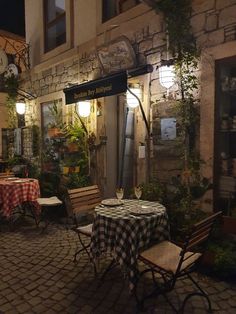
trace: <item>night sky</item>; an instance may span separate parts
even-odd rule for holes
[[[24,0],[0,0],[1,9],[0,10],[0,29],[4,30],[23,36],[25,35],[24,14]]]

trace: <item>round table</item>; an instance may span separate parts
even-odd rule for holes
[[[0,211],[2,215],[8,218],[11,217],[14,208],[20,205],[25,202],[33,202],[37,216],[40,209],[36,201],[40,194],[40,189],[38,180],[34,179],[24,178],[26,179],[12,178],[8,179],[4,179],[0,180]]]
[[[93,225],[93,230],[91,240],[91,252],[93,257],[96,258],[100,256],[103,252],[110,251],[118,263],[125,268],[125,271],[128,276],[131,290],[136,280],[137,272],[137,258],[140,250],[148,246],[152,242],[157,242],[169,238],[169,228],[167,212],[164,206],[157,202],[141,201],[138,204],[138,200],[123,200],[123,204],[119,206],[108,206],[100,205],[95,208],[95,219]],[[138,205],[147,209],[151,209],[149,214],[134,214]]]

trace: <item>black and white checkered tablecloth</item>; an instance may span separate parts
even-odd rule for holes
[[[116,260],[124,269],[126,274],[127,274],[131,289],[132,289],[137,277],[137,268],[136,266],[138,254],[141,249],[147,247],[151,242],[164,240],[169,238],[169,230],[168,217],[164,206],[156,202],[140,201],[139,206],[143,206],[154,209],[152,213],[143,215],[135,215],[132,213],[132,209],[136,208],[138,204],[138,200],[124,200],[124,204],[121,206],[107,207],[109,206],[99,206],[95,208],[96,215],[93,227],[93,231],[91,241],[91,252],[93,257],[96,258],[106,251],[111,251]]]

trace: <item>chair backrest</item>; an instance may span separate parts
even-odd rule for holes
[[[222,216],[222,212],[221,211],[211,215],[205,219],[195,224],[194,224],[186,238],[185,242],[182,249],[180,253],[180,258],[178,266],[176,272],[177,274],[182,268],[182,264],[187,264],[189,268],[198,260],[201,255],[199,253],[199,246],[203,247],[203,251],[208,240],[214,225],[217,219],[221,216]]]
[[[11,178],[15,177],[14,173],[12,172],[9,173],[3,172],[4,173],[0,173],[0,179]]]
[[[75,215],[82,212],[87,212],[92,211],[95,207],[97,205],[101,202],[101,194],[99,189],[97,185],[94,185],[90,186],[68,190],[68,194],[69,196],[72,213]]]

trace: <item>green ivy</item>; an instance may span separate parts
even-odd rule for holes
[[[8,114],[7,119],[8,126],[9,128],[13,128],[17,127],[17,117],[15,107],[16,102],[17,98],[17,90],[19,86],[19,82],[17,77],[14,75],[12,75],[4,79],[4,85],[8,95],[7,96],[6,102],[7,114]]]
[[[199,125],[199,100],[195,98],[195,94],[198,89],[198,80],[196,74],[198,68],[199,52],[196,45],[196,41],[192,32],[191,25],[191,0],[162,0],[156,3],[156,11],[163,13],[166,25],[166,30],[169,40],[169,51],[173,58],[177,83],[179,87],[179,98],[176,102],[175,110],[178,123],[178,131],[182,153],[183,165],[183,173],[185,177],[185,184],[187,189],[186,202],[184,202],[184,206],[191,207],[191,199],[190,181],[192,175],[196,176],[198,170],[192,166],[197,164],[196,158],[199,154],[196,151],[196,139],[197,129]],[[194,155],[194,161],[192,159]]]

